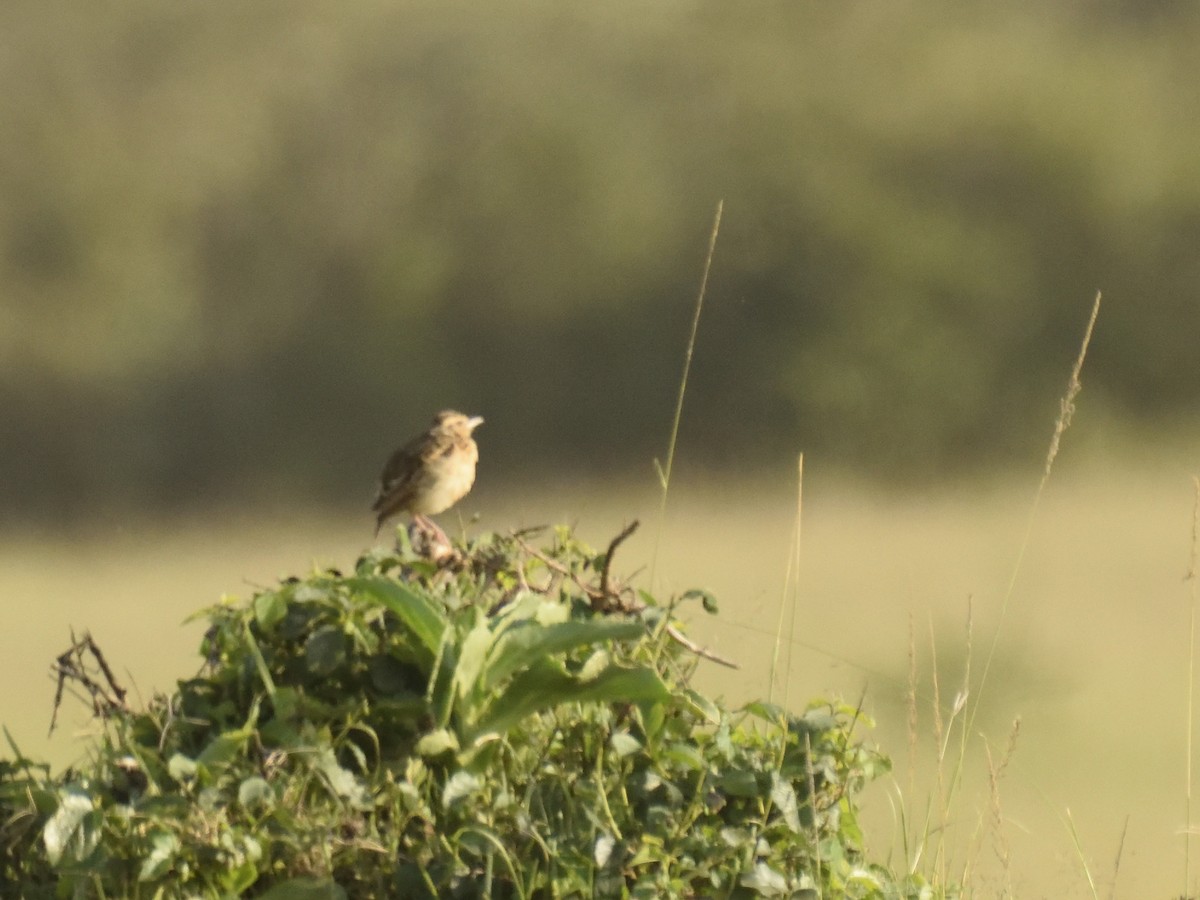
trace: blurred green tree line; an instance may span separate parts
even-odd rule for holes
[[[34,0],[9,0],[0,11],[0,193],[0,462],[3,509],[21,515],[110,502],[160,508],[264,490],[317,500],[365,495],[386,453],[445,405],[488,416],[481,442],[491,472],[608,474],[643,467],[664,448],[715,202],[726,201],[681,437],[688,457],[734,477],[801,449],[865,474],[914,477],[1007,461],[1043,443],[1095,290],[1107,297],[1085,379],[1092,408],[1134,427],[1165,427],[1195,413],[1200,395],[1200,92],[1200,11],[1185,3],[837,4],[774,1],[752,7],[709,0],[580,5],[538,0],[496,6],[451,2],[172,4],[149,0],[63,9]]]

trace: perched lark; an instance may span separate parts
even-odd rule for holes
[[[372,509],[377,513],[376,536],[387,519],[401,513],[409,513],[420,528],[449,544],[443,531],[426,517],[447,510],[465,496],[473,487],[479,450],[472,436],[473,430],[484,422],[481,416],[469,417],[450,409],[437,415],[428,431],[396,451],[385,465]]]

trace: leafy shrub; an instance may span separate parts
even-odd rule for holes
[[[598,555],[560,528],[544,549],[533,549],[522,534],[486,535],[456,550],[451,566],[436,566],[404,541],[395,552],[371,551],[349,576],[329,569],[208,610],[202,671],[141,710],[113,709],[88,767],[56,777],[24,758],[0,763],[0,897],[261,897],[265,898],[667,896],[927,897],[934,891],[917,877],[899,877],[864,859],[854,800],[859,789],[889,765],[881,755],[851,737],[861,712],[835,703],[816,703],[799,716],[762,702],[732,711],[688,687],[697,657],[670,636],[670,609],[609,580],[610,551]]]

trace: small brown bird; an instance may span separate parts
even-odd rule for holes
[[[465,496],[473,486],[478,458],[478,448],[472,437],[473,430],[484,422],[482,416],[469,417],[452,409],[437,413],[430,429],[395,452],[385,464],[372,508],[377,514],[376,535],[388,519],[400,513],[409,513],[420,527],[438,535],[447,543],[444,532],[426,517],[446,511]]]

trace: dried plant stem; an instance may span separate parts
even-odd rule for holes
[[[1007,611],[1031,539],[1038,509],[1060,448],[1061,440],[1072,420],[1077,397],[1083,387],[1080,378],[1099,312],[1102,295],[1097,292],[1076,359],[1070,373],[1066,390],[1060,401],[1060,412],[1056,421],[1043,469],[1030,509],[1025,529],[1001,604],[999,613],[974,695],[974,701],[966,712],[957,754],[948,786],[942,786],[944,751],[939,754],[939,791],[942,795],[943,824],[948,823],[949,811],[965,776],[968,738],[975,733],[975,722],[981,708],[983,696]],[[1095,886],[1078,842],[1078,835],[1067,811],[1071,833],[1093,893]],[[955,714],[966,708],[966,693],[971,687],[969,674],[964,680],[964,689],[955,702]],[[935,715],[935,721],[941,741],[942,724]],[[935,680],[935,705],[938,700]]]
[[[1053,463],[1058,453],[1061,437],[1070,424],[1075,410],[1074,402],[1082,387],[1080,376],[1099,311],[1102,295],[1098,292],[1096,296],[1081,345],[1080,351],[1070,376],[1066,393],[1060,402],[1060,413],[1051,442],[1038,492],[1039,497],[1049,477]]]
[[[1098,891],[1092,874],[1072,815],[1070,809],[1066,807],[1065,814],[1066,823],[1078,859],[1094,900],[1099,900]]]
[[[789,692],[792,655],[796,643],[795,626],[798,603],[803,493],[803,470],[804,456],[802,452],[798,458],[798,470],[796,515],[791,536],[792,551],[788,558],[778,619],[775,632],[775,638],[768,685],[768,702],[773,700],[780,654],[783,643],[783,622],[785,611],[790,611],[788,626],[787,656],[783,679],[783,705],[787,707]]]
[[[723,210],[723,199],[718,201],[693,317],[672,425],[665,465],[658,467],[661,491],[661,498],[654,547],[650,569],[650,583],[653,588],[658,553],[664,526],[671,477],[683,407],[700,320]]]
[[[1071,423],[1075,409],[1075,401],[1082,388],[1080,377],[1098,316],[1102,294],[1097,292],[1077,357],[1071,372],[1066,391],[1060,401],[1060,413],[1057,419],[1040,480],[1028,516],[1025,530],[1009,580],[1003,596],[999,615],[984,663],[971,714],[968,721],[968,730],[973,730],[974,722],[997,648],[1001,630],[1023,561],[1031,540],[1037,512],[1059,450],[1062,437]]]
[[[1114,861],[1113,875],[1109,895],[1109,900],[1116,900],[1116,889],[1125,842],[1128,832],[1130,817],[1128,814],[1125,819],[1122,831]],[[1182,896],[1187,896],[1186,893]]]
[[[805,757],[808,780],[809,796],[809,802],[812,807],[812,833],[811,838],[815,861],[815,870],[818,875],[816,886],[818,900],[822,900],[823,895],[821,885],[824,879],[821,875],[822,862],[821,853],[820,829],[817,817],[817,811],[814,802],[817,795],[813,758],[811,734],[806,732],[804,736],[805,746]]]
[[[1004,832],[1005,819],[1001,802],[1000,782],[1015,752],[1017,740],[1020,732],[1020,717],[1013,721],[1005,751],[998,761],[993,758],[990,748],[985,743],[984,748],[987,759],[991,820],[995,853],[1001,865],[1004,879],[1004,896],[1013,897],[1011,862],[1011,850]]]
[[[915,797],[919,721],[918,712],[918,676],[917,655],[914,617],[910,610],[908,622],[908,680],[906,688],[908,755],[907,790],[909,797]]]
[[[1197,573],[1197,561],[1200,554],[1200,477],[1193,476],[1194,495],[1190,559],[1186,578],[1190,584],[1188,661],[1187,670],[1187,690],[1185,787],[1184,870],[1184,881],[1180,896],[1188,896],[1190,881],[1190,851],[1193,833],[1192,802],[1192,767],[1194,732],[1195,639],[1197,608],[1200,601]]]
[[[936,636],[934,630],[932,620],[929,621],[930,647],[931,684],[933,694],[931,707],[935,742],[937,750],[937,791],[939,819],[937,825],[937,832],[940,836],[933,861],[934,869],[940,881],[944,881],[946,872],[946,856],[945,837],[949,819],[949,810],[943,760],[946,737],[946,728],[942,714],[940,675],[938,669]],[[931,832],[932,828],[928,818],[922,831],[927,837]]]

